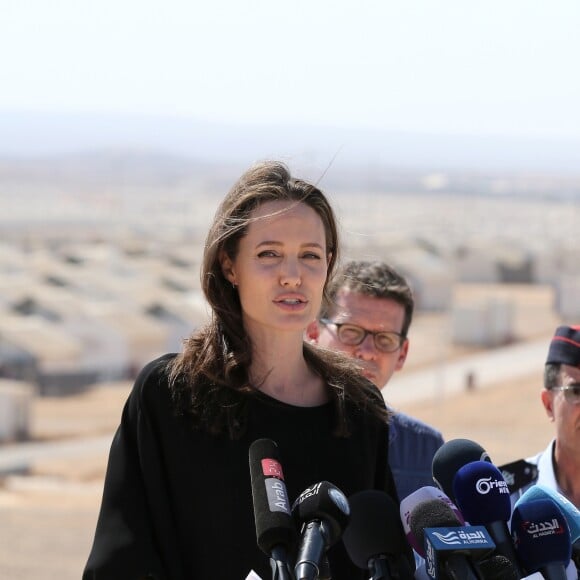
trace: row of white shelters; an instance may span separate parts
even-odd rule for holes
[[[555,308],[564,320],[568,321],[572,324],[577,324],[580,319],[580,274],[563,274],[558,279],[556,286]]]
[[[381,235],[369,236],[351,236],[348,254],[345,260],[356,259],[373,261],[378,260],[387,262],[397,269],[407,280],[413,291],[417,310],[432,311],[446,311],[450,306],[454,277],[453,264],[445,257],[445,250],[441,251],[436,247],[419,240],[410,239],[385,232]]]
[[[168,351],[180,351],[183,339],[207,320],[207,310],[200,294],[197,272],[188,270],[184,257],[151,256],[139,254],[134,258],[115,252],[111,255],[108,249],[99,245],[94,248],[82,244],[56,252],[47,246],[20,252],[0,252],[0,256],[9,255],[10,276],[0,277],[0,345],[12,350],[11,360],[16,361],[15,351],[29,357],[31,372],[43,393],[72,390],[97,381],[131,377],[148,361]]]
[[[452,339],[455,344],[469,346],[490,348],[508,344],[514,340],[514,308],[511,300],[503,298],[495,298],[473,302],[454,305],[452,312]]]
[[[0,443],[29,439],[30,432],[31,404],[36,390],[32,384],[23,381],[0,378]]]

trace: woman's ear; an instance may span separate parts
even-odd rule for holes
[[[236,286],[236,278],[234,270],[234,266],[232,261],[223,249],[220,253],[219,258],[220,263],[222,272],[226,280],[228,280],[232,285]]]

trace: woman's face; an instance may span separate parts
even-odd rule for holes
[[[263,204],[252,213],[252,218],[260,218],[249,225],[247,233],[240,241],[236,258],[232,261],[226,256],[221,256],[222,269],[227,279],[238,288],[244,324],[247,331],[269,328],[284,332],[302,332],[317,315],[321,305],[322,295],[327,273],[328,260],[324,227],[321,218],[311,207],[303,203],[272,201]]]

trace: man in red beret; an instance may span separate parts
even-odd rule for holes
[[[548,417],[555,425],[555,436],[545,450],[526,460],[520,460],[500,467],[512,493],[511,498],[513,505],[531,487],[538,484],[555,491],[562,495],[580,509],[580,326],[562,326],[558,327],[551,341],[545,366],[544,379],[544,388],[541,393],[541,399]],[[573,543],[572,548],[572,558],[566,570],[566,578],[580,578],[580,540],[571,537]]]
[[[514,500],[533,484],[541,484],[559,492],[580,509],[580,326],[559,326],[551,341],[545,366],[544,379],[544,388],[541,393],[541,399],[547,415],[555,426],[555,436],[546,449],[535,456],[509,465],[506,471],[517,476],[523,468],[534,475],[523,485],[510,486],[514,492]]]

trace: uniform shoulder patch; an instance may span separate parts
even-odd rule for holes
[[[508,486],[510,493],[514,493],[515,492],[536,480],[538,476],[538,466],[523,459],[522,459],[516,461],[504,464],[498,467],[502,474]]]

